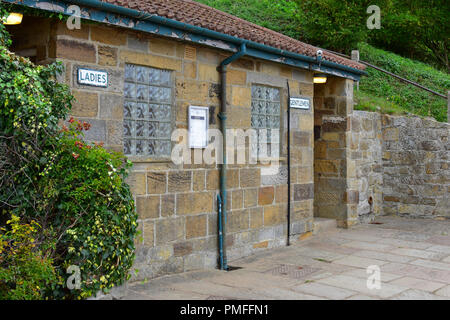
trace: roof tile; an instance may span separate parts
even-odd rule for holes
[[[190,0],[138,0],[134,1],[120,0],[102,0],[100,1],[164,17],[237,37],[243,39],[252,41],[295,53],[302,54],[308,56],[315,57],[316,53],[319,48],[294,39],[269,29],[257,25],[226,13],[197,2]],[[328,52],[328,50],[323,52],[324,59],[333,62],[361,70],[365,69],[364,65]]]

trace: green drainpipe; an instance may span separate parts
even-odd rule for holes
[[[226,143],[226,130],[227,108],[227,103],[226,88],[227,84],[226,79],[227,69],[227,65],[238,59],[246,54],[246,43],[242,42],[240,48],[240,50],[231,56],[222,61],[217,68],[220,74],[221,82],[221,104],[220,111],[218,116],[221,122],[222,136],[223,136],[222,149],[223,162],[221,166],[220,177],[220,189],[222,204],[222,208],[221,221],[218,221],[219,229],[219,245],[221,246],[219,249],[219,254],[220,268],[223,270],[228,270],[226,255],[226,230],[227,208],[226,206],[227,202],[226,177],[227,162]]]

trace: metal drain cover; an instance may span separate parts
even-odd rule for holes
[[[300,266],[284,264],[272,269],[271,269],[263,273],[269,273],[275,276],[284,276],[296,279],[301,279],[309,275],[321,270],[320,268],[316,268],[309,266]]]

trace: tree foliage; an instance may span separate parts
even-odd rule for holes
[[[137,233],[137,217],[132,196],[125,180],[131,165],[122,154],[107,151],[100,145],[84,143],[83,132],[89,130],[90,124],[71,119],[69,128],[60,126],[70,111],[73,99],[68,87],[56,81],[63,69],[59,62],[45,66],[34,65],[28,59],[17,56],[8,50],[9,36],[0,23],[0,223],[1,231],[0,272],[5,278],[0,277],[0,297],[10,297],[5,291],[12,290],[24,298],[85,298],[101,290],[106,290],[121,283],[127,278],[134,259],[134,238]],[[69,290],[66,285],[67,269],[71,265],[79,267],[82,285],[79,289]],[[14,239],[10,231],[17,226],[16,230],[24,230],[33,239]],[[21,252],[24,259],[15,259],[11,252]],[[30,284],[30,291],[24,291],[24,283]],[[54,270],[57,281],[51,278]],[[30,230],[35,224],[41,227]],[[6,12],[0,12],[1,16],[6,16]]]
[[[450,4],[448,0],[323,0],[222,0],[196,0],[198,1],[252,22],[314,45],[348,54],[360,42],[367,42],[374,45],[410,58],[429,63],[449,72],[449,45],[450,26],[448,19]],[[381,29],[368,29],[366,22],[371,14],[367,14],[367,8],[371,5],[377,5],[381,12]]]

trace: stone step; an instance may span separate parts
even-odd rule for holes
[[[313,234],[320,234],[324,233],[337,231],[337,223],[335,219],[323,218],[314,217],[313,230]]]

